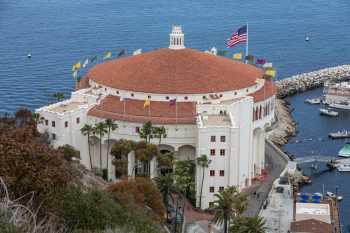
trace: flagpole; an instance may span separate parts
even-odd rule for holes
[[[246,61],[245,62],[247,65],[248,61],[247,57],[248,55],[248,50],[249,38],[248,23],[246,25],[247,29],[247,33],[246,48],[246,52],[245,57],[246,55]]]

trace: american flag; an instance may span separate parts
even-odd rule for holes
[[[246,42],[247,40],[247,25],[240,27],[236,32],[235,31],[229,39],[227,39],[227,47],[230,48],[237,44],[242,42]]]

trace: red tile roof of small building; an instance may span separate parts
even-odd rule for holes
[[[134,122],[143,123],[149,121],[153,123],[164,124],[196,124],[196,107],[194,102],[180,102],[176,105],[170,106],[169,102],[163,101],[151,101],[150,108],[144,108],[144,101],[140,100],[128,99],[124,99],[122,102],[119,97],[115,96],[107,96],[102,100],[100,104],[96,106],[89,110],[88,115],[106,119],[109,118],[116,120]]]
[[[88,72],[87,76],[99,84],[118,89],[139,92],[169,94],[183,94],[212,93],[242,89],[250,86],[255,85],[257,79],[263,77],[263,71],[253,66],[223,57],[209,54],[199,51],[191,49],[172,50],[170,49],[159,49],[157,50],[134,56],[116,59],[97,65]]]
[[[254,102],[259,102],[272,96],[276,93],[276,87],[271,79],[267,78],[265,81],[264,87],[263,87],[259,90],[256,92],[249,95],[250,97],[251,95],[254,99]]]
[[[315,219],[306,219],[308,220],[304,220],[293,222],[291,224],[291,232],[296,233],[303,233],[307,232],[310,233],[331,233],[333,232],[332,225],[327,223],[325,223]]]

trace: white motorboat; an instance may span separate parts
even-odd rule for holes
[[[337,196],[333,193],[328,191],[326,192],[327,196],[334,198]]]
[[[323,115],[331,116],[335,117],[339,115],[339,113],[335,111],[323,108],[320,109],[320,114]]]
[[[339,129],[339,131],[327,134],[329,135],[327,136],[333,139],[337,139],[350,138],[350,131],[345,130],[341,130],[341,132]]]
[[[321,103],[321,99],[319,98],[313,98],[311,99],[307,99],[306,98],[305,103],[314,104],[320,104]]]
[[[350,172],[350,164],[341,164],[337,165],[337,170],[341,172]]]
[[[338,109],[349,110],[350,110],[350,103],[348,102],[340,102],[338,103],[332,103],[328,106],[330,107]]]

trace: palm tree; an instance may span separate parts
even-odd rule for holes
[[[174,163],[175,159],[174,153],[172,152],[168,152],[163,154],[160,153],[158,157],[157,156],[158,167],[160,170],[162,174],[168,172],[169,172],[169,170],[173,168]]]
[[[159,139],[159,145],[161,144],[161,140],[162,138],[166,138],[167,137],[166,130],[164,126],[160,126],[162,127],[153,127],[153,133],[154,137]]]
[[[140,138],[145,139],[145,140],[148,144],[149,142],[150,144],[151,138],[153,138],[153,126],[151,122],[149,121],[145,123],[144,123],[142,127],[139,132]]]
[[[220,224],[224,223],[224,233],[228,233],[228,221],[237,217],[240,212],[242,211],[242,207],[238,202],[242,201],[246,202],[246,197],[238,191],[237,187],[232,186],[225,189],[225,190],[220,193],[213,195],[218,199],[214,201],[214,207],[213,209],[215,213],[214,220],[215,223]],[[239,206],[239,210],[235,209]]]
[[[130,152],[135,149],[134,148],[136,143],[132,141],[124,139],[120,139],[113,144],[111,151],[111,155],[115,156],[113,162],[115,166],[116,172],[118,178],[124,175],[127,175],[127,169],[128,159],[127,157]]]
[[[95,134],[99,135],[100,158],[100,169],[102,172],[102,137],[103,137],[106,132],[107,134],[107,128],[105,123],[104,122],[100,122],[95,125],[94,130]]]
[[[117,129],[118,127],[118,125],[111,119],[106,119],[105,122],[105,124],[108,130],[107,147],[107,181],[108,179],[109,160],[109,153],[110,143],[109,139],[110,141],[110,136],[111,132]]]
[[[236,219],[230,228],[230,232],[233,233],[266,233],[267,229],[267,228],[265,225],[266,222],[265,221],[262,217],[258,216],[253,216],[255,217],[240,217]]]
[[[202,176],[201,187],[199,201],[199,208],[201,208],[202,200],[202,195],[204,180],[205,168],[208,168],[209,164],[209,161],[207,155],[203,154],[201,156],[197,158],[197,163],[202,169]]]
[[[88,150],[90,162],[90,167],[92,171],[92,163],[91,150],[90,145],[91,145],[90,141],[90,137],[93,132],[93,127],[90,125],[86,124],[81,128],[81,132],[83,135],[88,137]]]
[[[162,194],[164,203],[166,208],[166,220],[168,220],[168,207],[169,205],[168,198],[169,194],[171,198],[171,193],[176,191],[176,188],[174,184],[174,177],[172,173],[167,173],[167,174],[159,176],[154,178],[154,180],[156,183],[161,194]]]
[[[60,92],[57,92],[53,94],[52,97],[57,99],[57,102],[59,102],[65,98],[64,93]]]

